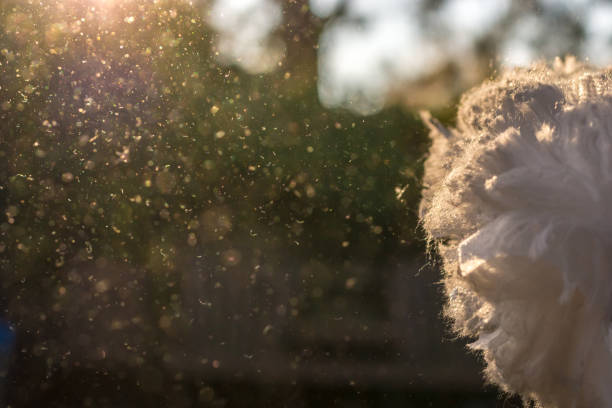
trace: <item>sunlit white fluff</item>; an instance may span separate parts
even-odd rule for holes
[[[460,104],[456,129],[447,130],[428,116],[423,115],[430,128],[433,144],[426,164],[424,196],[421,209],[422,222],[432,242],[436,242],[444,264],[447,300],[446,311],[460,334],[476,338],[470,347],[482,351],[487,364],[486,377],[507,391],[516,392],[546,407],[571,408],[612,407],[612,70],[599,71],[568,60],[565,64],[558,61],[551,67],[542,64],[506,72],[500,79],[486,83],[464,96]]]

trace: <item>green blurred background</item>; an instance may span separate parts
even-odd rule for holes
[[[366,0],[226,0],[189,2],[180,0],[2,0],[0,12],[0,306],[10,334],[2,357],[3,403],[12,406],[322,407],[520,407],[520,402],[482,384],[479,357],[464,350],[440,316],[442,297],[435,260],[428,257],[417,219],[422,167],[430,141],[416,111],[426,109],[451,126],[459,94],[505,67],[570,53],[603,64],[610,58],[612,5],[601,1]]]

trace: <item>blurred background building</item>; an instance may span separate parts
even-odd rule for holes
[[[507,407],[521,404],[482,384],[478,356],[467,353],[440,316],[442,300],[434,257],[429,254],[417,221],[422,164],[430,142],[415,112],[425,108],[451,126],[460,93],[507,67],[570,54],[603,65],[612,57],[612,5],[596,0],[214,0],[207,1],[159,0],[6,0],[0,3],[0,304],[3,318],[10,322],[0,375],[6,378],[3,396],[10,406],[322,407]]]

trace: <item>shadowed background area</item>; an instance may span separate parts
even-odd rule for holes
[[[441,318],[440,271],[429,263],[417,221],[424,158],[431,142],[415,111],[428,108],[445,123],[452,123],[459,94],[505,67],[570,53],[603,65],[611,58],[612,8],[605,2],[450,0],[228,0],[206,1],[158,0],[4,0],[0,5],[0,319],[0,374],[4,379],[0,397],[12,407],[95,406],[239,407],[243,406],[460,407],[521,406],[482,384],[479,357],[465,352]]]

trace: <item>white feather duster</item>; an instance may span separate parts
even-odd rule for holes
[[[498,80],[487,83],[463,96],[458,113],[457,129],[447,130],[425,114],[424,118],[430,127],[433,143],[425,170],[425,189],[421,210],[422,222],[432,242],[436,242],[444,263],[447,298],[446,312],[460,334],[477,338],[469,347],[482,351],[487,364],[486,378],[506,390],[536,401],[543,407],[572,408],[612,407],[612,71],[598,71],[569,60],[565,64],[558,61],[551,67],[542,64],[507,72]]]

